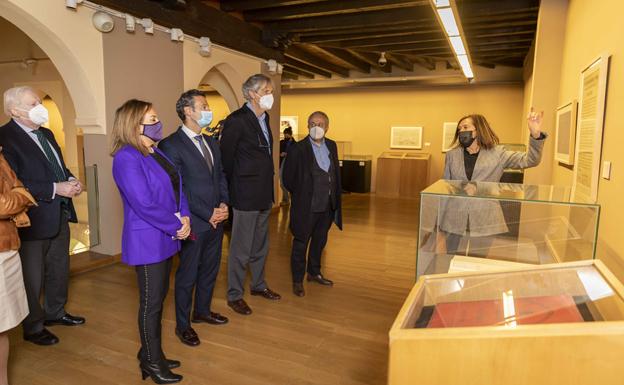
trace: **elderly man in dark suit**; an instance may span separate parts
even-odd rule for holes
[[[180,263],[176,272],[175,287],[176,319],[176,334],[185,345],[194,346],[200,345],[200,340],[190,323],[204,322],[209,324],[218,325],[228,323],[227,318],[211,310],[211,303],[221,258],[223,234],[223,221],[227,219],[229,202],[226,177],[223,172],[220,151],[217,143],[213,138],[202,134],[202,130],[212,122],[212,113],[203,93],[198,90],[189,90],[181,95],[176,104],[176,111],[183,123],[177,131],[160,142],[158,146],[175,164],[182,176],[183,190],[187,197],[191,213],[191,226],[195,239],[187,240],[183,242],[180,254]],[[195,301],[192,319],[190,313],[193,302],[193,291],[195,287]]]
[[[336,143],[325,136],[329,128],[329,118],[324,112],[316,111],[308,117],[309,136],[291,146],[284,164],[283,181],[286,188],[292,195],[290,215],[290,228],[294,237],[291,258],[291,264],[294,294],[301,297],[305,295],[303,279],[307,270],[307,280],[331,287],[334,283],[321,274],[321,255],[326,244],[329,230],[333,221],[342,230],[340,171]]]
[[[281,296],[269,288],[265,280],[264,267],[269,248],[268,223],[270,213],[274,200],[274,191],[273,184],[274,170],[272,149],[273,141],[270,129],[268,111],[273,105],[273,87],[270,78],[261,74],[256,74],[247,79],[241,88],[247,101],[244,106],[230,114],[225,121],[220,141],[224,167],[229,184],[230,201],[233,208],[233,223],[228,264],[228,304],[234,311],[248,316],[252,311],[243,298],[244,291],[243,286],[246,277],[247,265],[251,271],[251,295],[257,295],[272,300],[279,300]]]
[[[40,126],[48,121],[48,112],[33,89],[24,86],[10,89],[4,93],[4,112],[12,119],[0,129],[0,144],[4,149],[4,156],[16,174],[37,201],[38,205],[28,212],[32,226],[20,229],[21,246],[19,251],[21,259],[25,285],[30,313],[23,322],[24,339],[39,345],[50,345],[58,343],[59,339],[44,327],[54,325],[74,326],[85,323],[84,317],[73,316],[65,311],[68,293],[69,265],[69,246],[70,234],[68,222],[77,222],[72,198],[82,192],[82,186],[66,167],[61,151],[51,131]],[[40,297],[42,290],[44,299],[42,308]]]

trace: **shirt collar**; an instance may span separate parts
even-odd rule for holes
[[[308,135],[308,137],[311,143],[316,146],[319,147],[323,147],[321,146],[325,145],[325,137],[322,138],[320,144],[316,142]]]
[[[254,113],[255,116],[255,112],[250,102],[245,102],[246,106]],[[263,121],[265,117],[266,113],[267,112],[263,112],[260,116],[256,117],[259,118],[257,119]]]
[[[195,140],[195,137],[198,135],[202,135],[196,133],[192,130],[183,124],[181,128],[182,128],[182,130],[190,139]]]
[[[16,120],[14,119],[12,119],[19,127],[23,129],[26,133],[30,134],[36,129],[33,129],[22,124]]]

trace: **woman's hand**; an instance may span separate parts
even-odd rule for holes
[[[185,239],[190,235],[191,229],[190,222],[190,218],[187,216],[185,216],[180,218],[181,223],[182,221],[182,226],[177,232],[176,237],[181,240]]]
[[[544,113],[542,110],[540,113],[535,112],[535,110],[532,106],[527,118],[528,125],[531,135],[534,139],[538,139],[541,135],[541,129]]]

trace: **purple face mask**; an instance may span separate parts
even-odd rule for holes
[[[143,135],[151,139],[156,142],[157,142],[163,139],[163,126],[161,121],[159,121],[153,124],[144,124],[144,128]]]

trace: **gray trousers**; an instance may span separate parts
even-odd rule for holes
[[[42,240],[23,241],[19,251],[22,264],[22,269],[30,314],[22,322],[24,334],[28,335],[40,332],[44,328],[43,321],[61,318],[66,314],[64,309],[68,296],[69,264],[69,250],[70,232],[67,217],[63,215],[59,232],[54,238]],[[40,298],[43,290],[43,308]]]
[[[268,225],[270,209],[258,211],[241,211],[233,208],[233,223],[228,261],[228,301],[234,301],[242,298],[244,293],[244,284],[248,264],[251,274],[251,291],[261,291],[267,288],[265,280],[265,263],[269,248]]]

